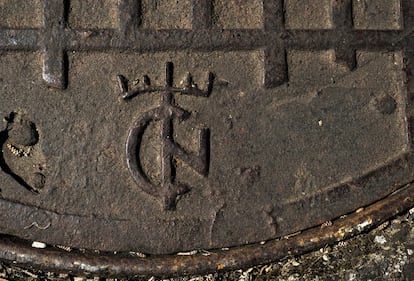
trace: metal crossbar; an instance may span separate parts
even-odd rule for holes
[[[212,0],[192,0],[192,29],[152,30],[140,28],[141,18],[141,0],[118,0],[119,27],[115,29],[71,29],[67,23],[68,0],[42,0],[43,16],[43,27],[39,29],[0,29],[0,50],[15,51],[42,51],[43,79],[50,86],[62,89],[66,87],[68,66],[65,57],[67,51],[95,51],[112,49],[119,50],[127,49],[140,52],[178,50],[212,51],[259,50],[264,51],[263,72],[263,85],[268,88],[275,87],[288,81],[288,68],[286,56],[287,50],[293,49],[304,50],[321,50],[334,49],[337,62],[345,63],[352,70],[356,65],[355,50],[378,50],[393,51],[407,49],[414,46],[413,34],[405,30],[358,30],[353,27],[352,0],[336,0],[332,12],[334,28],[323,30],[289,30],[285,28],[283,0],[263,0],[263,29],[217,29],[212,26]],[[401,7],[403,14],[402,22],[405,27],[414,26],[413,12],[411,8],[413,0],[401,0]]]

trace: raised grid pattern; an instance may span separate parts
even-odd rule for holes
[[[332,13],[334,28],[327,30],[286,30],[284,22],[284,0],[263,0],[263,29],[214,29],[212,22],[212,0],[192,0],[192,29],[152,30],[140,28],[141,18],[140,12],[141,0],[118,0],[119,29],[70,29],[67,24],[69,0],[42,0],[43,29],[0,29],[0,50],[17,51],[42,51],[43,71],[43,79],[50,86],[62,89],[66,87],[68,66],[65,57],[67,51],[96,51],[114,49],[122,50],[127,49],[142,52],[176,50],[215,51],[264,50],[263,75],[263,85],[268,88],[275,87],[288,81],[288,69],[286,54],[288,49],[311,50],[321,50],[334,49],[337,61],[345,64],[352,70],[356,65],[355,50],[381,50],[390,51],[408,49],[414,45],[413,35],[403,30],[356,30],[353,25],[352,8],[352,0],[334,0]],[[414,26],[414,21],[411,8],[413,0],[401,0],[403,15],[402,23],[404,27]]]

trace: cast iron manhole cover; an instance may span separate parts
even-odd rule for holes
[[[352,236],[377,224],[414,204],[414,156],[412,150],[414,43],[414,0],[263,0],[259,1],[197,0],[169,1],[141,0],[32,0],[2,0],[0,4],[0,71],[1,155],[0,232],[7,235],[0,243],[0,258],[50,268],[115,275],[165,275],[202,272],[247,266],[298,253]],[[31,247],[32,241],[43,241],[47,248]]]

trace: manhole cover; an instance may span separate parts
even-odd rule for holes
[[[49,268],[117,275],[165,275],[202,272],[240,267],[270,261],[352,236],[377,224],[414,204],[414,157],[412,150],[414,11],[412,0],[284,0],[243,1],[207,0],[159,1],[144,0],[66,1],[62,0],[10,1],[0,1],[0,28],[1,142],[1,166],[0,232],[8,236],[0,244],[0,258]]]

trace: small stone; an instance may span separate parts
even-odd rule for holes
[[[32,244],[32,246],[33,248],[42,249],[46,248],[46,244],[42,242],[34,241]]]
[[[349,281],[353,281],[357,280],[357,276],[356,273],[350,272],[352,273],[349,273],[348,281],[349,279]]]
[[[407,249],[407,253],[410,257],[411,256],[414,254],[414,250],[410,249]]]
[[[296,267],[300,265],[300,263],[295,260],[293,262],[292,260],[292,265]]]
[[[401,224],[402,220],[397,218],[397,219],[392,220],[392,224]]]
[[[381,235],[382,236],[377,236],[374,238],[374,242],[375,242],[382,245],[386,243],[387,241],[385,237]]]
[[[300,278],[299,274],[294,274],[288,277],[288,281],[293,281],[298,280],[299,276]]]
[[[331,260],[330,259],[328,255],[324,255],[323,254],[322,259],[327,262]]]
[[[333,249],[329,246],[327,247],[325,247],[324,252],[326,253],[330,253],[332,250]]]
[[[364,208],[360,208],[356,210],[356,213],[360,213],[360,212],[364,211]]]

